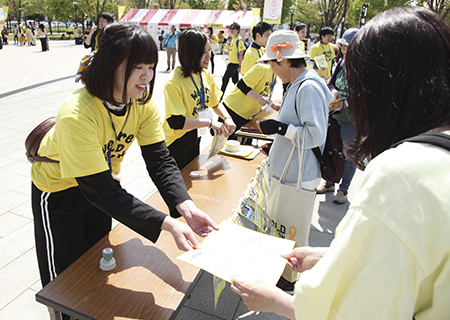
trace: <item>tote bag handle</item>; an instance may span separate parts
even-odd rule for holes
[[[301,188],[301,184],[302,178],[301,180],[302,175],[301,174],[303,155],[304,149],[305,136],[305,132],[303,129],[303,134],[301,147],[302,148],[293,146],[293,147],[286,162],[285,166],[280,177],[280,183],[282,183],[283,184],[289,167],[295,150],[297,147],[299,159],[299,167],[297,183],[297,191]],[[300,146],[300,139],[298,134],[297,133],[297,138],[298,146]]]

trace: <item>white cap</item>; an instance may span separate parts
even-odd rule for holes
[[[266,47],[266,53],[256,62],[260,62],[272,60],[282,61],[284,59],[297,59],[302,58],[306,61],[310,61],[310,56],[304,53],[300,45],[300,41],[296,32],[289,30],[280,30],[272,33],[269,37]]]

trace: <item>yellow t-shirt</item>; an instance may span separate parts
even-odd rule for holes
[[[210,44],[217,44],[219,43],[219,39],[218,39],[217,35],[213,34],[210,37],[208,34],[208,38],[210,42]],[[213,51],[213,49],[211,45],[210,49],[212,53]]]
[[[239,64],[238,52],[243,51],[245,52],[246,48],[243,40],[240,36],[237,37],[232,39],[230,46],[229,53],[229,63],[238,64]],[[238,44],[239,46],[239,48],[236,47],[236,42],[239,40]]]
[[[265,53],[265,48],[261,46],[258,50],[253,44],[246,50],[245,54],[241,67],[241,75],[243,75],[253,67],[258,59]]]
[[[306,53],[305,44],[306,43],[302,40],[300,40],[300,44],[301,50],[305,53]]]
[[[269,96],[270,93],[275,83],[276,78],[269,64],[256,64],[246,73],[242,79],[246,85],[261,96]],[[240,116],[249,120],[261,110],[262,106],[255,100],[246,95],[235,85],[231,92],[224,97],[224,104]]]
[[[119,174],[121,167],[121,163],[126,152],[136,138],[140,146],[156,143],[164,140],[158,110],[152,101],[142,106],[132,99],[132,104],[123,116],[111,115],[117,135],[117,141],[108,111],[101,101],[89,93],[85,87],[73,92],[64,103],[58,113],[55,125],[43,139],[39,148],[38,155],[61,161],[60,163],[34,162],[31,171],[32,180],[39,189],[46,192],[55,192],[64,190],[78,185],[75,178],[91,175],[108,170],[107,153],[111,145],[111,166],[114,174]]]
[[[210,42],[211,43],[218,43],[219,41],[218,36],[214,34],[213,33],[210,37],[208,34],[208,38]]]
[[[164,90],[165,100],[165,108],[166,114],[163,126],[167,147],[182,136],[188,131],[182,129],[176,130],[170,128],[166,120],[172,116],[180,115],[189,118],[198,119],[198,113],[202,107],[201,90],[201,83],[200,74],[193,74],[194,83],[190,77],[183,78],[181,68],[176,68],[169,78],[166,82]],[[212,108],[217,106],[220,100],[222,93],[211,74],[207,69],[203,69],[201,73],[204,88],[205,98],[205,108]]]
[[[331,43],[327,44],[326,45],[321,42],[319,42],[312,46],[310,50],[310,54],[309,54],[312,60],[316,57],[321,55],[325,55],[326,60],[328,64],[328,68],[324,70],[320,70],[316,69],[314,70],[322,77],[326,77],[330,78],[331,76],[331,65],[332,61],[335,57],[334,47]]]

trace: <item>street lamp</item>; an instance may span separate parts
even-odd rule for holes
[[[77,8],[78,2],[73,2],[73,4],[75,8],[75,24],[77,28]]]
[[[291,6],[290,8],[289,6],[291,19],[290,25],[290,29],[293,30],[293,17],[294,11],[296,8],[295,6]]]

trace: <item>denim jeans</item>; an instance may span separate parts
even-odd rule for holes
[[[338,121],[340,126],[341,133],[344,144],[345,147],[351,144],[356,134],[356,126],[354,123],[350,123]],[[344,174],[340,184],[339,189],[343,191],[348,191],[351,182],[356,170],[356,166],[352,162],[347,159]]]

